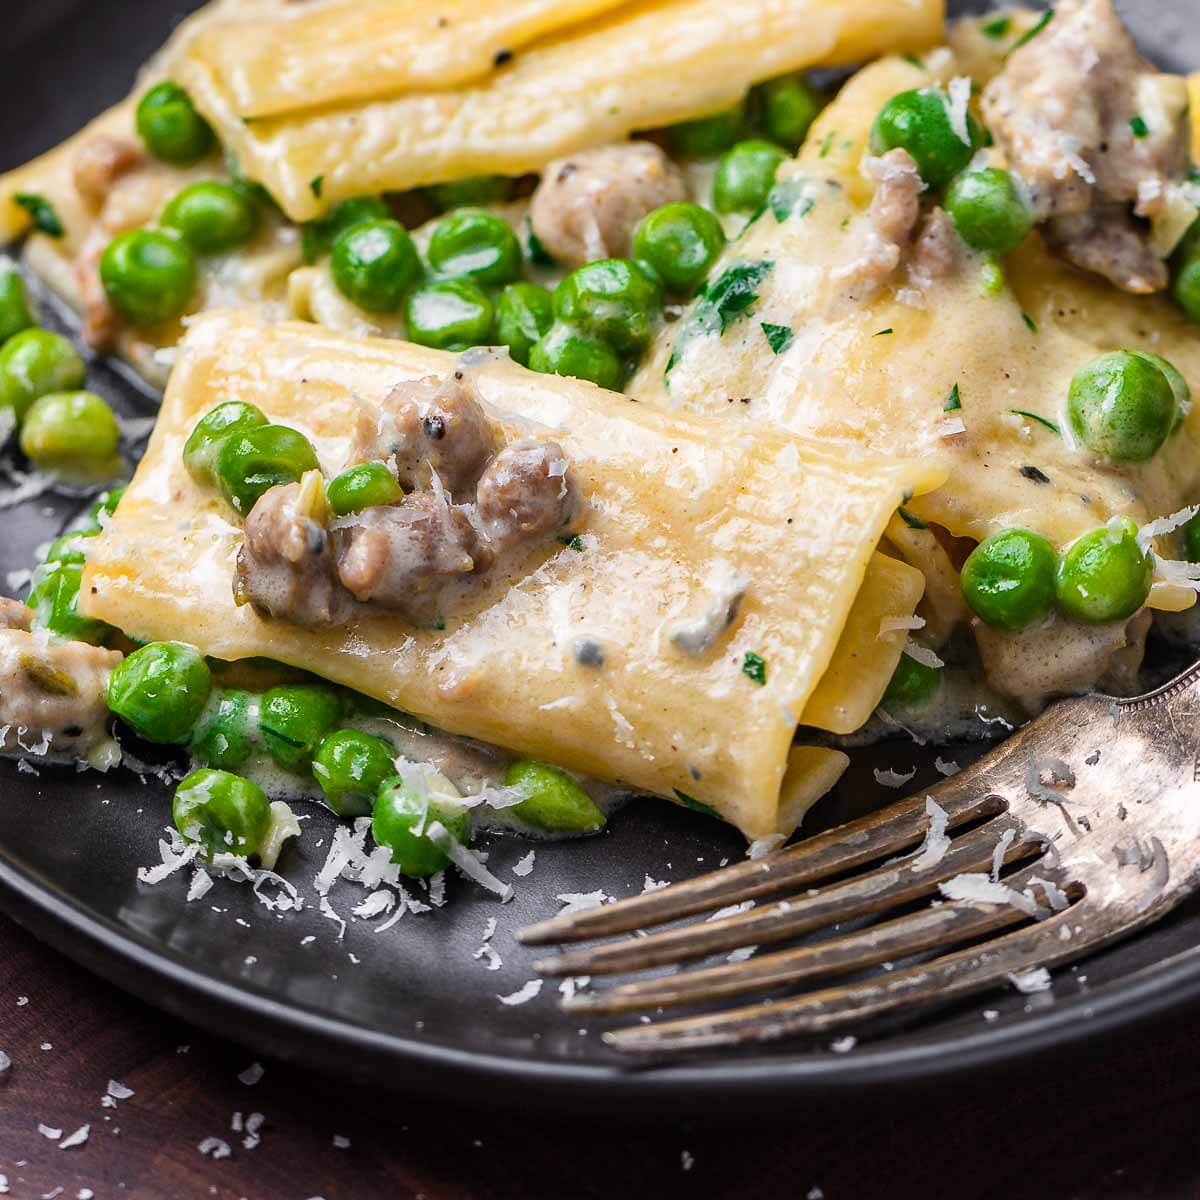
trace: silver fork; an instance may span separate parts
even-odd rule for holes
[[[566,943],[636,933],[634,937],[558,954],[535,964],[545,976],[596,976],[676,965],[748,947],[764,947],[855,921],[856,929],[736,961],[686,969],[571,997],[563,1006],[574,1013],[615,1014],[693,1005],[824,980],[922,954],[918,964],[741,1006],[616,1029],[603,1038],[620,1051],[657,1055],[825,1032],[880,1014],[953,999],[1074,960],[1159,919],[1196,889],[1200,876],[1200,673],[1199,662],[1170,683],[1144,696],[1123,700],[1094,696],[1060,702],[975,764],[926,791],[786,849],[627,900],[536,924],[518,934],[524,944]],[[647,934],[645,929],[753,901],[742,911]],[[1003,901],[969,896],[997,880],[1010,890]],[[914,908],[915,901],[943,896],[939,883],[958,896]],[[930,830],[945,812],[947,845]],[[967,890],[955,876],[975,875]]]

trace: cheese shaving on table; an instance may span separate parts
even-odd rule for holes
[[[1011,905],[1031,917],[1040,919],[1048,914],[1030,894],[1020,892],[981,873],[964,873],[938,884],[939,890],[944,898],[951,900]]]
[[[497,999],[506,1006],[516,1006],[526,1003],[539,995],[542,989],[544,981],[540,979],[528,980],[518,991],[505,996],[497,995]]]
[[[564,906],[558,916],[568,916],[594,909],[607,902],[610,898],[602,889],[589,893],[576,893],[558,894],[556,898]]]
[[[938,756],[935,760],[935,767],[938,772],[944,776],[950,777],[960,772],[961,768],[957,763],[952,760],[946,760]]]
[[[1008,849],[1016,837],[1016,829],[1008,828],[1001,834],[993,851],[991,866],[991,878],[994,882],[998,882]]]
[[[906,773],[896,771],[892,769],[885,769],[873,768],[873,774],[876,782],[883,786],[891,788],[899,788],[913,779],[916,773],[915,768]]]
[[[922,871],[937,865],[945,856],[950,847],[951,841],[946,832],[949,814],[930,797],[926,796],[925,810],[929,820],[929,826],[924,840],[913,860],[911,866],[913,871]]]
[[[1023,994],[1031,994],[1045,991],[1050,989],[1052,981],[1048,970],[1042,966],[1024,972],[1010,973],[1008,978],[1015,988]]]

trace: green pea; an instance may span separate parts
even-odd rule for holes
[[[530,352],[535,344],[547,333],[553,323],[553,305],[550,291],[536,284],[525,281],[507,285],[496,301],[496,339],[498,344],[508,346],[512,359],[524,365],[528,365]]]
[[[237,688],[221,691],[194,732],[190,747],[193,757],[205,766],[226,771],[235,771],[246,763],[254,753],[257,743],[257,722],[254,715],[258,697],[249,692]]]
[[[615,351],[606,341],[563,323],[557,323],[531,349],[528,366],[534,371],[587,380],[609,390],[619,390],[623,373],[622,365]]]
[[[391,470],[382,462],[367,462],[347,469],[328,483],[326,490],[327,500],[334,513],[340,516],[356,513],[368,508],[392,504],[403,496],[403,490]]]
[[[716,113],[672,126],[668,133],[673,152],[681,157],[696,158],[714,157],[730,147],[737,139],[746,123],[746,102],[742,99],[729,108]]]
[[[37,328],[30,328],[15,334],[0,347],[0,413],[10,409],[17,423],[22,421],[32,403],[43,395],[81,388],[85,380],[84,362],[69,341],[60,335]]]
[[[482,205],[501,202],[509,198],[512,190],[512,180],[502,176],[480,176],[430,186],[424,190],[432,203],[442,212],[469,205]]]
[[[221,254],[244,244],[254,236],[258,222],[258,210],[244,191],[233,185],[215,181],[193,183],[177,193],[165,208],[159,222],[164,227],[176,230],[197,254]]]
[[[761,89],[763,120],[767,133],[772,140],[794,152],[804,141],[812,124],[824,106],[825,97],[801,75],[790,75],[768,81]]]
[[[511,764],[505,773],[504,784],[521,792],[525,798],[508,809],[526,824],[544,832],[577,834],[595,832],[605,826],[606,819],[603,813],[580,785],[563,771],[544,763],[529,759],[520,759]]]
[[[974,154],[985,142],[984,132],[972,114],[966,114],[968,140],[964,141],[955,130],[951,115],[951,100],[939,87],[929,87],[893,96],[878,114],[871,131],[870,146],[873,154],[881,155],[895,148],[904,148],[912,156],[925,183],[934,188],[943,187],[966,168]]]
[[[382,785],[396,776],[395,752],[388,743],[379,738],[355,729],[343,729],[329,735],[321,743],[313,761],[313,773],[330,807],[342,818],[372,815],[375,799]]]
[[[418,344],[444,350],[461,351],[477,345],[490,344],[494,319],[494,308],[488,296],[476,285],[464,279],[438,282],[414,289],[405,300],[404,312],[409,340]]]
[[[718,212],[730,213],[734,212],[751,213],[759,211],[765,204],[779,167],[788,157],[787,152],[773,143],[758,138],[738,143],[723,155],[718,166],[713,185],[713,204]]]
[[[364,221],[350,227],[338,235],[332,246],[331,270],[336,287],[352,302],[368,312],[394,312],[399,309],[406,293],[418,280],[421,270],[418,254],[409,233],[398,221],[389,218]]]
[[[124,659],[113,671],[107,686],[107,702],[110,709],[145,740],[162,744],[182,744],[187,742],[208,702],[212,687],[211,673],[204,659],[194,647],[180,642],[153,642],[139,649]]]
[[[216,144],[212,129],[195,108],[187,92],[172,82],[163,82],[148,90],[137,105],[136,124],[138,132],[150,153],[155,157],[172,164],[185,165],[195,162],[209,153]]]
[[[1033,227],[1033,214],[1010,172],[999,168],[988,168],[964,172],[955,178],[946,192],[944,206],[959,233],[967,243],[978,250],[1001,255],[1009,254],[1023,243]]]
[[[215,473],[222,493],[239,514],[246,516],[264,493],[274,486],[298,481],[306,471],[318,469],[318,461],[312,445],[304,435],[289,427],[269,424],[231,434],[220,443],[215,460]]]
[[[1176,414],[1172,432],[1178,429],[1191,409],[1192,397],[1190,386],[1180,371],[1168,360],[1158,355],[1143,351],[1133,351],[1136,356],[1157,367],[1163,373],[1171,387],[1176,403]]]
[[[1021,630],[1045,618],[1053,607],[1055,591],[1055,574],[1059,558],[1049,541],[1040,535],[1024,529],[1010,529],[991,536],[978,545],[965,562],[961,574],[961,585],[964,598],[972,611],[988,625],[1009,630]]]
[[[427,251],[429,265],[435,273],[446,278],[467,278],[482,286],[499,287],[520,277],[522,266],[521,248],[515,233],[506,221],[484,209],[467,207],[459,209],[441,221],[432,232]]]
[[[1194,322],[1200,322],[1200,255],[1182,259],[1176,269],[1172,286],[1172,295],[1187,317]]]
[[[113,411],[101,397],[90,391],[51,393],[38,398],[27,411],[20,435],[20,449],[34,465],[45,470],[80,479],[112,477],[119,468],[120,431]]]
[[[0,270],[0,344],[21,331],[34,326],[35,322],[28,305],[24,282],[20,273],[14,269]]]
[[[431,824],[440,823],[454,840],[464,845],[470,845],[471,834],[469,810],[436,792],[430,780],[430,794],[421,794],[410,784],[394,778],[381,786],[373,808],[372,831],[376,843],[390,849],[392,862],[398,865],[402,874],[417,878],[427,877],[444,869],[451,862],[444,848],[429,838],[428,831]]]
[[[109,301],[120,315],[136,326],[155,325],[180,315],[186,308],[194,292],[196,280],[196,264],[190,249],[180,237],[163,231],[138,229],[115,237],[100,258],[100,278]]]
[[[904,709],[916,708],[929,702],[937,692],[942,682],[942,671],[919,662],[905,652],[901,657],[880,703],[885,707],[892,706]]]
[[[328,253],[337,237],[346,230],[362,222],[391,218],[391,210],[383,199],[377,196],[366,196],[347,199],[334,206],[324,218],[305,224],[302,230],[302,254],[306,263],[313,263]]]
[[[47,631],[65,640],[85,642],[96,645],[105,641],[113,629],[104,622],[81,614],[78,601],[82,578],[83,552],[77,549],[69,551],[64,547],[56,552],[62,556],[57,560],[50,560],[36,571],[27,604],[33,611],[32,625],[35,629]],[[56,547],[67,539],[60,539]]]
[[[1196,514],[1183,526],[1183,538],[1186,557],[1189,562],[1195,563],[1200,562],[1200,514]]]
[[[690,294],[704,282],[724,247],[726,239],[721,223],[710,211],[694,203],[680,202],[666,205],[647,214],[638,224],[633,239],[633,257],[654,272],[671,293]]]
[[[267,417],[254,405],[237,401],[228,401],[214,407],[198,421],[184,445],[183,460],[186,469],[193,479],[203,486],[215,486],[217,482],[215,467],[216,456],[230,436],[268,425]]]
[[[271,822],[270,805],[265,793],[251,781],[225,771],[203,768],[194,771],[181,781],[174,796],[172,811],[174,824],[186,841],[199,844],[205,857],[221,854],[232,854],[247,858],[259,853]]]
[[[1128,518],[1123,518],[1114,525],[1106,525],[1079,538],[1064,553],[1058,568],[1056,593],[1059,606],[1067,616],[1084,623],[1102,623],[1127,619],[1140,609],[1148,597],[1152,581],[1152,568],[1150,560],[1137,541],[1137,525]]]
[[[325,737],[344,715],[341,697],[330,688],[319,685],[298,684],[275,687],[262,696],[260,722],[264,745],[277,765],[298,774],[307,774],[311,767],[314,753]]]
[[[605,259],[583,265],[567,276],[554,293],[554,311],[558,319],[606,341],[621,355],[633,355],[643,350],[652,337],[662,302],[657,284],[642,267],[626,259]]]
[[[1097,357],[1081,369],[1072,380],[1068,401],[1068,417],[1072,429],[1082,444],[1097,457],[1115,463],[1141,463],[1153,457],[1170,433],[1176,419],[1176,401],[1170,380],[1158,366],[1144,357],[1127,351],[1117,351]]]

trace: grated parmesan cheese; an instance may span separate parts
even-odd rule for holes
[[[543,980],[538,979],[528,981],[517,991],[506,996],[497,995],[497,999],[506,1006],[516,1006],[525,1004],[539,995],[543,986]]]
[[[1038,967],[1024,972],[1010,973],[1008,978],[1015,988],[1023,994],[1031,994],[1049,990],[1052,982],[1051,977],[1047,969],[1043,967]]]
[[[950,848],[951,840],[946,831],[948,823],[948,813],[935,802],[931,796],[926,796],[925,810],[929,820],[929,826],[924,841],[912,861],[911,867],[914,872],[927,870],[940,863]]]
[[[949,97],[948,114],[951,126],[956,136],[966,145],[971,146],[972,142],[968,122],[968,107],[971,95],[972,85],[970,78],[963,76],[952,79],[948,86]]]
[[[899,788],[912,780],[916,773],[916,767],[906,773],[896,771],[892,769],[885,769],[873,768],[873,775],[878,784],[891,788]]]

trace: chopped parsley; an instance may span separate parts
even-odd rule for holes
[[[997,295],[1004,288],[1006,281],[1006,274],[1004,265],[999,259],[989,258],[983,265],[981,269],[981,283],[984,294],[991,296]]]
[[[315,198],[321,198],[324,184],[324,174],[319,174],[309,181],[309,186],[310,190]]]
[[[1011,29],[1012,22],[1011,16],[1005,15],[990,21],[981,26],[981,31],[985,37],[997,40],[1007,36]]]
[[[666,370],[667,377],[691,340],[714,333],[722,334],[735,319],[745,314],[758,298],[757,289],[773,268],[773,262],[766,260],[750,262],[738,262],[729,267],[717,278],[708,282],[701,290],[692,311],[684,321],[676,338]]]
[[[1011,414],[1023,417],[1042,425],[1057,434],[1062,433],[1057,425],[1045,418],[1037,414],[1024,410],[1011,409],[1013,410],[1008,410]]]
[[[35,193],[16,193],[14,197],[15,202],[29,213],[36,228],[43,233],[56,238],[64,235],[64,228],[52,203],[43,196]]]
[[[902,520],[910,529],[919,530],[924,530],[928,529],[928,524],[922,519],[915,514],[903,507],[898,507],[897,512]]]
[[[673,788],[675,795],[681,804],[687,808],[721,820],[720,814],[712,807],[699,801],[677,788]]]
[[[584,551],[584,544],[579,534],[561,536],[558,540],[566,547],[575,551],[580,552]]]
[[[910,53],[903,56],[905,61],[917,68],[924,71],[926,69],[925,65],[921,59],[915,55]]]
[[[1135,138],[1140,139],[1144,139],[1149,135],[1150,131],[1149,127],[1145,119],[1140,114],[1134,116],[1130,122],[1130,127]]]
[[[1055,16],[1055,8],[1048,8],[1038,22],[1028,30],[1017,40],[1012,49],[1014,51],[1024,46],[1046,29]]]
[[[954,384],[944,404],[943,409],[944,412],[951,412],[960,410],[962,407],[960,391],[958,383]]]
[[[742,672],[755,683],[763,687],[767,680],[767,667],[766,662],[759,654],[752,652],[747,652],[744,657],[742,668]]]
[[[1036,335],[1038,332],[1038,326],[1032,317],[1025,313],[1022,313],[1022,320],[1031,332]]]
[[[892,335],[894,332],[893,328],[888,327],[875,333],[872,337],[879,337]]]
[[[823,139],[819,153],[819,157],[823,158],[827,157],[832,148],[837,136],[837,131],[833,130]]]
[[[773,186],[769,194],[767,204],[774,215],[777,222],[781,223],[792,217],[804,218],[815,205],[811,181],[801,176],[779,182]]]
[[[774,354],[778,355],[786,350],[793,340],[792,330],[786,326],[762,322],[761,327]]]

